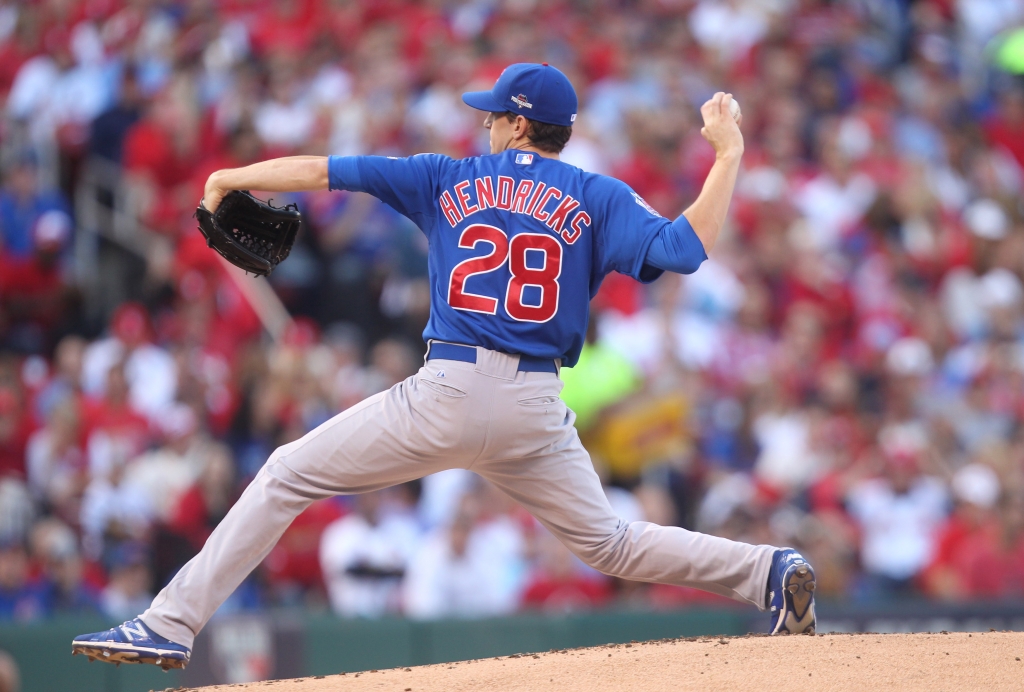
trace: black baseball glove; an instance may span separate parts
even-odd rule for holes
[[[194,216],[199,221],[199,229],[205,237],[209,247],[214,249],[230,262],[246,271],[259,275],[269,275],[279,263],[288,257],[301,221],[301,216],[296,205],[292,204],[282,207],[275,207],[256,198],[247,191],[231,191],[223,199],[216,211],[212,213],[206,209],[201,201]]]

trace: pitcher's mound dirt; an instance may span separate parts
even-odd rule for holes
[[[926,691],[1023,690],[1024,682],[1024,633],[989,632],[985,633],[857,635],[709,638],[628,644],[444,664],[310,678],[204,688],[204,692],[243,692],[334,692],[571,691],[654,691],[783,690],[872,692],[876,690]]]

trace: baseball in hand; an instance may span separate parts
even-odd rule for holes
[[[734,98],[730,101],[729,106],[730,113],[735,121],[739,122],[741,115],[741,110],[737,100]]]

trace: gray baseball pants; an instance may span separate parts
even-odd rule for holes
[[[140,618],[158,634],[191,648],[194,638],[225,599],[266,556],[296,516],[316,500],[336,495],[373,491],[452,468],[465,468],[480,474],[522,505],[582,560],[603,573],[629,579],[694,587],[755,605],[764,611],[766,588],[774,547],[755,546],[648,522],[626,522],[615,516],[573,424],[575,416],[558,397],[563,383],[554,373],[516,372],[519,358],[477,347],[477,364],[432,359],[409,379],[346,410],[294,442],[277,449],[207,541],[201,552],[183,567]]]

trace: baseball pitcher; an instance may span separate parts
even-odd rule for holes
[[[771,611],[771,633],[814,632],[814,571],[795,550],[746,544],[647,522],[626,522],[615,516],[574,426],[574,414],[560,401],[559,367],[574,365],[584,342],[590,301],[608,272],[617,271],[647,284],[666,272],[693,273],[707,257],[725,220],[744,146],[729,94],[717,93],[702,106],[703,134],[717,156],[698,199],[676,220],[663,218],[623,182],[580,170],[559,160],[577,114],[577,96],[565,74],[545,63],[509,65],[490,91],[465,93],[464,103],[485,113],[491,154],[458,160],[430,153],[407,157],[287,157],[210,175],[202,204],[212,214],[231,191],[252,189],[287,192],[326,189],[371,193],[414,221],[429,239],[430,319],[423,335],[429,347],[424,366],[411,378],[343,412],[296,441],[277,449],[195,558],[184,566],[141,616],[108,631],[75,637],[72,650],[99,660],[181,668],[187,665],[194,638],[221,604],[268,553],[293,519],[314,501],[334,495],[374,491],[453,467],[477,472],[521,504],[585,563],[604,573],[622,578],[695,587]]]

